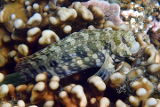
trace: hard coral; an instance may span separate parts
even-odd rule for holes
[[[11,25],[13,25],[11,20],[11,16],[14,14],[16,18],[20,19],[21,21],[26,22],[27,21],[27,17],[25,13],[25,9],[23,3],[17,2],[13,2],[15,3],[10,3],[5,5],[3,9],[3,10],[0,11],[0,23],[4,23],[5,26],[9,32],[12,32],[13,30],[13,26]]]
[[[11,84],[5,85],[6,84],[0,86],[0,106],[5,107],[22,107],[26,106],[31,107],[37,107],[41,106],[48,107],[56,106],[77,107],[81,106],[86,107],[107,107],[115,105],[117,107],[125,107],[129,104],[136,107],[141,105],[145,107],[160,107],[160,101],[159,97],[160,87],[159,73],[160,65],[160,58],[158,50],[150,43],[150,39],[144,39],[148,36],[145,34],[150,29],[153,33],[151,36],[158,41],[159,37],[159,32],[158,11],[152,13],[157,17],[155,21],[152,16],[146,17],[149,24],[147,31],[144,22],[145,6],[140,6],[149,0],[133,0],[137,3],[131,2],[129,0],[113,0],[115,1],[122,1],[120,5],[124,4],[128,10],[124,10],[121,14],[125,21],[125,23],[131,25],[131,30],[136,32],[143,31],[136,37],[142,48],[142,58],[137,59],[131,58],[129,62],[122,62],[117,65],[116,72],[110,76],[110,81],[106,84],[99,76],[93,76],[88,79],[88,83],[84,79],[83,84],[76,79],[76,83],[72,81],[64,85],[64,82],[59,77],[55,76],[49,79],[45,73],[38,74],[34,81],[38,82],[34,84],[26,84],[15,87]],[[120,26],[123,22],[120,18],[119,14],[120,12],[120,8],[118,4],[110,4],[105,1],[91,0],[87,2],[81,2],[75,3],[70,7],[58,7],[49,5],[47,0],[5,0],[6,4],[0,13],[0,21],[4,29],[0,28],[0,47],[2,47],[0,51],[0,69],[6,67],[15,59],[14,63],[18,62],[20,57],[26,56],[36,51],[32,46],[40,48],[44,45],[48,45],[73,32],[86,28],[93,29],[111,27],[108,29],[118,29],[116,25]],[[126,93],[125,99],[115,98],[119,95],[119,91],[122,87]],[[119,90],[114,96],[115,100],[113,101],[112,95],[109,94],[114,92],[109,90],[111,89]],[[0,83],[5,78],[4,74],[0,73]],[[59,4],[63,4],[64,0],[57,0]],[[126,29],[126,26],[121,26],[121,28]],[[133,65],[132,60],[137,63]],[[142,24],[137,24],[137,20],[141,23]],[[116,63],[121,61],[117,59]],[[139,20],[138,18],[142,19],[144,20]],[[81,79],[81,76],[77,77]]]
[[[123,23],[123,22],[120,17],[120,6],[117,4],[111,4],[106,1],[92,0],[91,0],[87,2],[82,2],[83,5],[87,7],[91,6],[89,5],[99,7],[104,13],[108,19],[114,23],[115,25],[119,25]]]

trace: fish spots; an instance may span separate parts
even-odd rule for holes
[[[92,55],[91,51],[90,53],[89,51],[87,54],[88,57],[91,57]]]
[[[102,61],[100,59],[96,59],[96,64],[97,66],[101,66],[102,65]]]
[[[56,67],[54,72],[60,77],[63,77],[71,75],[74,73],[78,72],[78,70],[76,66],[74,64],[74,67],[70,67],[72,66],[70,65],[71,66],[61,65],[57,67]]]
[[[56,69],[55,67],[55,73],[60,76],[65,74],[64,73],[64,72],[61,67],[57,67]]]
[[[97,54],[99,59],[100,58],[105,58],[106,50],[105,53],[101,52],[98,52]]]
[[[83,63],[83,61],[81,60],[77,60],[77,64],[80,65],[84,64]]]
[[[40,65],[42,66],[39,66],[39,69],[44,72],[48,71],[47,70],[45,66],[44,65]]]
[[[34,78],[39,72],[37,70],[33,68],[34,69],[31,69],[29,70],[33,76]]]
[[[78,53],[76,54],[82,58],[86,57],[87,56],[87,52],[83,51],[79,51],[75,52]]]
[[[84,60],[85,62],[89,62],[90,61],[89,57],[85,57]]]
[[[57,67],[58,63],[54,60],[51,60],[50,62],[50,66],[53,67]]]
[[[75,39],[74,39],[70,37],[67,39],[66,38],[66,42],[71,43],[69,44],[74,45],[76,43]]]
[[[97,59],[98,58],[97,54],[93,54],[92,57],[92,58]]]
[[[87,43],[89,49],[93,51],[93,52],[97,52],[98,49],[97,48],[95,44],[96,43],[90,42]]]
[[[73,58],[77,57],[77,54],[76,53],[72,53],[68,55]]]
[[[87,56],[87,52],[85,51],[84,47],[77,47],[76,50],[77,57],[78,56],[82,58],[83,58]]]
[[[98,67],[102,65],[104,63],[105,59],[105,55],[101,52],[100,51],[97,53],[92,55],[92,57],[96,57],[95,62]]]
[[[72,58],[70,55],[64,53],[62,56],[62,61],[67,62],[73,59]]]
[[[87,46],[83,48],[85,49],[84,50],[87,52],[91,51],[90,50]]]
[[[66,71],[70,68],[68,66],[64,65],[63,64],[62,68],[65,72]]]
[[[84,35],[86,36],[83,36],[85,41],[88,41],[89,37],[89,35]]]
[[[111,43],[106,43],[104,46],[105,51],[106,50],[111,49]]]
[[[69,64],[70,69],[71,68],[75,68],[76,66],[77,65],[73,62]]]

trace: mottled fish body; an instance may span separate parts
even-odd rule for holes
[[[78,73],[78,72],[86,69],[96,67],[100,67],[104,69],[100,69],[100,73],[104,74],[102,73],[105,71],[110,72],[106,70],[108,69],[110,64],[109,65],[108,61],[113,62],[114,59],[113,59],[109,56],[113,54],[116,56],[124,57],[128,57],[137,52],[139,48],[139,44],[136,41],[132,32],[128,31],[118,30],[117,31],[105,29],[97,29],[93,30],[84,30],[70,34],[70,35],[56,43],[54,43],[28,57],[24,58],[21,62],[17,64],[16,71],[18,71],[14,74],[11,74],[13,78],[16,73],[20,73],[16,75],[22,76],[19,82],[25,82],[33,80],[38,73],[46,72],[50,76],[56,75],[62,78]],[[4,83],[13,82],[13,81],[4,82]],[[8,77],[9,78],[10,74]]]
[[[90,0],[68,0],[71,2],[85,2]],[[58,0],[52,0],[52,1],[56,6],[58,1]]]

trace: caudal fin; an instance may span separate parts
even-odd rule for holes
[[[6,76],[4,81],[0,83],[0,85],[5,84],[12,84],[16,86],[22,84],[26,83],[27,82],[25,78],[20,72],[15,72],[17,73],[13,73]]]

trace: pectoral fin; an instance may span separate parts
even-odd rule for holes
[[[105,58],[105,60],[102,66],[99,70],[99,71],[94,74],[95,75],[96,75],[102,78],[103,81],[108,82],[110,76],[114,71],[115,73],[115,67],[114,69],[113,60],[112,59],[108,53],[106,53]]]

